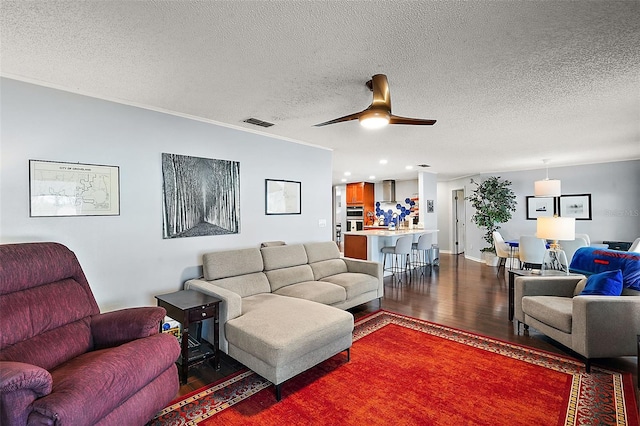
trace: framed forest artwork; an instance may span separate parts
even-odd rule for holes
[[[213,235],[238,234],[240,225],[239,162],[163,153],[162,158],[163,190],[163,235],[164,239]]]

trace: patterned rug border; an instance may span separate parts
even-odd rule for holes
[[[567,374],[573,377],[564,426],[582,425],[594,415],[591,405],[586,404],[594,397],[594,390],[609,387],[613,389],[614,413],[610,413],[612,424],[619,426],[628,426],[635,415],[635,393],[631,399],[629,408],[625,399],[625,381],[627,388],[633,380],[625,380],[625,374],[594,366],[590,375],[584,371],[584,363],[576,359],[521,345],[517,345],[487,336],[437,324],[432,322],[384,310],[379,310],[356,320],[353,338],[354,342],[388,325],[393,324],[455,342]],[[270,382],[248,369],[244,369],[233,375],[184,396],[176,400],[159,412],[149,425],[195,425],[271,386]],[[201,399],[206,400],[189,418],[181,417],[181,408],[193,402]]]

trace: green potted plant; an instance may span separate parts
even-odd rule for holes
[[[470,201],[475,210],[470,220],[486,231],[483,238],[487,242],[488,246],[480,250],[484,254],[487,265],[492,265],[497,259],[495,256],[495,249],[493,241],[493,232],[501,228],[499,224],[504,223],[511,219],[513,213],[516,209],[515,195],[510,187],[512,182],[499,177],[491,176],[479,183],[471,179],[471,183],[477,185],[476,189],[469,196],[465,198]],[[488,253],[492,260],[487,259]]]

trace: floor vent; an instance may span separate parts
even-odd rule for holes
[[[271,123],[254,118],[247,118],[249,119],[242,120],[246,123],[252,124],[258,126],[266,128],[270,127],[274,125],[274,123]]]

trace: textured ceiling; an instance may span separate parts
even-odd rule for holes
[[[133,105],[191,116],[312,145],[328,147],[334,151],[333,183],[339,183],[345,171],[353,172],[348,181],[416,178],[417,169],[405,171],[407,165],[429,164],[441,181],[478,173],[543,168],[542,159],[550,159],[549,167],[640,158],[640,1],[632,1],[348,1],[2,1],[0,13],[1,45],[0,73],[4,76]],[[316,128],[314,124],[365,109],[373,98],[364,83],[378,72],[388,76],[394,114],[419,118],[438,119],[434,126],[389,126],[378,131],[365,130],[355,121]],[[250,116],[276,124],[266,130],[242,122]]]

